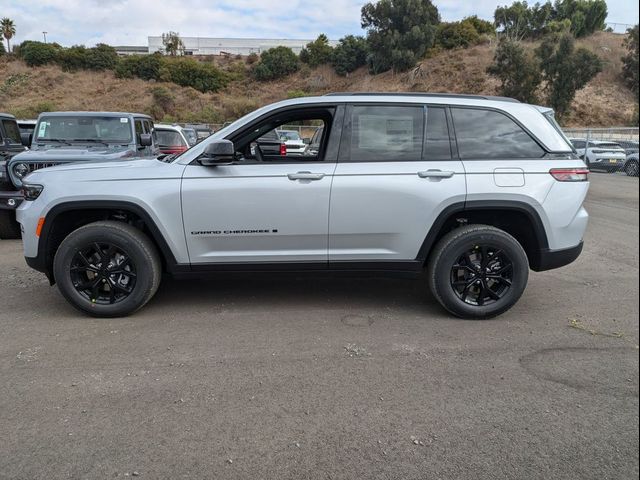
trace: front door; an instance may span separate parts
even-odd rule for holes
[[[250,268],[257,264],[267,265],[277,262],[308,264],[326,269],[327,261],[329,200],[331,183],[336,164],[337,148],[328,149],[329,145],[338,141],[340,129],[332,128],[336,115],[336,107],[308,110],[297,108],[273,114],[227,137],[234,142],[237,161],[231,165],[207,167],[195,162],[185,169],[182,185],[182,204],[186,239],[192,266],[204,266],[211,264],[236,264]],[[296,125],[309,139],[320,126],[326,133],[322,147],[316,155],[291,155],[278,145],[267,145],[257,140],[270,136],[286,123]]]

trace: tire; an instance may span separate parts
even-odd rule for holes
[[[16,221],[15,216],[15,210],[0,210],[0,239],[21,239],[21,233],[20,224]]]
[[[161,280],[161,260],[155,245],[144,233],[130,225],[115,221],[100,221],[83,226],[69,234],[61,243],[55,255],[53,267],[54,276],[61,293],[74,307],[83,312],[96,317],[119,317],[129,315],[144,306],[156,292]]]
[[[451,231],[440,240],[431,253],[427,268],[428,282],[432,294],[447,311],[460,318],[473,319],[488,319],[499,315],[510,309],[519,299],[524,291],[528,281],[529,265],[525,251],[516,239],[504,231],[494,227],[485,225],[468,225]]]
[[[639,174],[639,163],[635,161],[631,160],[626,163],[624,167],[624,170],[627,176],[637,177]]]

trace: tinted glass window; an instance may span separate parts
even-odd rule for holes
[[[352,161],[412,161],[421,160],[424,123],[424,111],[422,107],[374,106],[354,106],[352,110],[351,122],[349,158]]]
[[[428,107],[427,112],[427,127],[425,149],[424,155],[426,160],[447,160],[451,159],[451,150],[449,134],[445,110],[444,108]]]
[[[580,149],[585,148],[586,141],[573,140],[572,143],[576,149]]]
[[[544,150],[518,125],[506,115],[493,111],[473,109],[452,108],[455,129],[460,157],[464,159],[492,159],[539,158],[544,154]]]
[[[129,118],[125,117],[57,116],[48,116],[41,119],[37,126],[36,137],[36,141],[56,140],[75,141],[97,141],[106,142],[127,143],[131,142],[132,138],[131,128]]]
[[[2,120],[2,122],[6,137],[10,142],[15,143],[21,143],[21,138],[19,129],[17,124],[15,120],[7,119],[6,120]],[[0,133],[0,139],[2,136]]]

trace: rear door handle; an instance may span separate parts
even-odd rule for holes
[[[453,171],[445,171],[434,169],[429,170],[417,172],[418,176],[421,178],[450,178],[456,173]]]
[[[293,181],[298,180],[318,180],[322,179],[325,175],[324,173],[314,173],[307,171],[302,171],[300,172],[287,174],[288,179]]]

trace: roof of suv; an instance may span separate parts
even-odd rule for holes
[[[412,92],[337,92],[324,95],[326,96],[385,96],[402,97],[406,96],[411,97],[448,98],[480,99],[489,100],[502,101],[514,103],[520,103],[520,101],[511,97],[491,96],[468,94],[446,93],[413,92]]]
[[[4,113],[0,112],[0,118],[10,119],[14,119],[16,118],[12,115],[7,113]]]
[[[80,116],[93,117],[97,116],[106,117],[115,117],[130,116],[143,117],[148,119],[152,118],[148,115],[139,113],[123,112],[114,112],[92,111],[59,111],[57,112],[44,112],[40,114],[40,117],[55,116]]]

